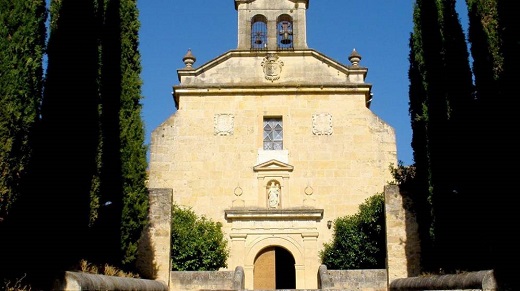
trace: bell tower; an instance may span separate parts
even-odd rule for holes
[[[235,8],[238,12],[238,50],[298,50],[307,49],[306,34],[306,11],[309,5],[309,0],[235,0]]]

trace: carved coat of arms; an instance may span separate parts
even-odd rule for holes
[[[267,55],[264,59],[261,64],[262,65],[265,76],[266,79],[271,81],[278,80],[284,64],[283,62],[279,60],[279,57],[275,54],[267,54]]]
[[[215,135],[225,136],[229,135],[233,135],[234,121],[234,116],[231,114],[216,114],[214,117],[214,131]]]
[[[330,114],[326,113],[320,113],[318,114],[313,114],[312,117],[312,131],[314,135],[332,135],[333,131],[332,122],[332,117]]]

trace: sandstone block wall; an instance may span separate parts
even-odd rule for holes
[[[170,290],[182,291],[201,290],[233,290],[234,271],[182,271],[184,272],[174,271],[171,274]]]
[[[387,256],[388,283],[398,278],[412,277],[420,275],[420,242],[418,234],[418,225],[414,214],[409,207],[411,203],[408,198],[400,193],[399,186],[395,185],[387,185],[385,188],[385,204],[386,222]]]
[[[267,194],[265,185],[270,179],[262,179],[252,168],[259,163],[258,159],[263,147],[263,116],[282,116],[284,129],[284,149],[286,149],[287,161],[295,169],[281,179],[281,208],[311,207],[324,209],[324,215],[319,225],[320,236],[317,241],[320,246],[331,239],[333,232],[326,227],[327,221],[357,212],[359,204],[372,195],[382,192],[387,181],[392,179],[388,166],[397,164],[394,130],[366,108],[364,95],[335,96],[281,95],[263,96],[217,96],[206,98],[201,96],[183,97],[182,108],[153,132],[152,139],[149,187],[172,188],[175,203],[190,206],[196,212],[223,223],[225,232],[229,233],[231,225],[225,221],[224,210],[232,208],[236,205],[253,208],[266,208]],[[234,115],[233,134],[223,136],[215,134],[214,117],[220,114]],[[329,114],[332,120],[331,135],[313,134],[313,114]]]
[[[321,265],[318,274],[318,288],[325,290],[347,290],[354,291],[352,290],[375,291],[387,291],[387,273],[386,269],[355,270],[327,270],[326,265]]]
[[[172,189],[156,189],[149,189],[149,222],[142,235],[139,242],[138,250],[137,267],[140,273],[146,278],[159,280],[163,282],[167,285],[169,281],[169,277],[171,270],[170,262],[171,238]]]
[[[346,290],[353,291],[357,290],[370,291],[387,291],[387,273],[385,269],[375,269],[373,270],[329,270],[328,272],[330,278],[333,283],[333,289]]]

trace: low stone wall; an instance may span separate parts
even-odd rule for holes
[[[238,267],[233,271],[172,271],[170,277],[170,289],[178,291],[183,290],[243,290],[245,281],[243,267]]]
[[[318,272],[318,285],[320,289],[348,290],[351,291],[361,290],[380,291],[387,291],[387,271],[383,269],[346,270],[327,270],[326,265],[321,265]]]
[[[470,290],[493,291],[499,290],[497,286],[493,271],[489,270],[484,271],[470,272],[458,274],[438,275],[416,277],[402,278],[392,281],[389,288],[389,291],[400,291],[423,290]]]
[[[53,287],[53,290],[122,290],[157,291],[168,291],[168,287],[164,282],[152,280],[144,279],[120,277],[102,275],[78,272],[65,272],[64,277],[56,280]]]

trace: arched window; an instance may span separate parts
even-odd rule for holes
[[[278,17],[277,22],[277,45],[278,49],[293,49],[293,22],[291,17],[287,14],[283,14]]]
[[[251,49],[256,50],[262,50],[267,49],[267,18],[262,15],[256,15],[252,18],[251,25]]]

